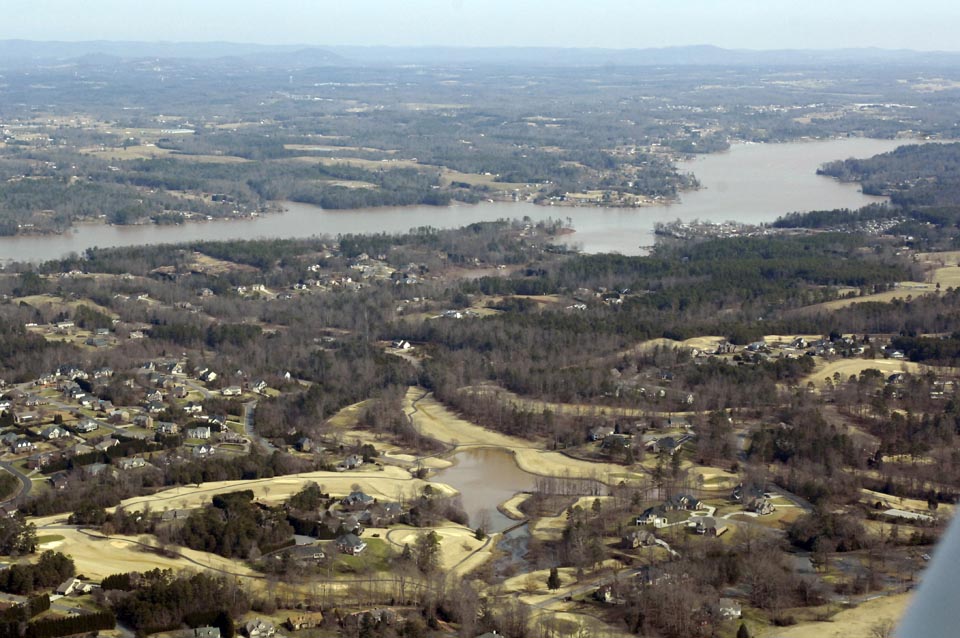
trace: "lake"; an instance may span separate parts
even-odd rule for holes
[[[432,480],[450,485],[460,492],[463,506],[469,517],[469,525],[475,527],[485,518],[490,522],[486,529],[490,533],[502,531],[516,522],[496,510],[498,506],[519,492],[533,490],[536,477],[519,469],[511,452],[497,448],[477,448],[460,451],[451,457],[454,465],[437,472]]]
[[[303,237],[326,234],[388,232],[403,232],[419,226],[450,228],[477,222],[509,218],[570,219],[576,231],[567,240],[587,252],[642,253],[642,247],[652,245],[654,224],[678,219],[763,223],[789,212],[841,208],[855,208],[883,199],[864,195],[856,184],[843,184],[814,173],[823,162],[852,157],[863,158],[892,150],[906,141],[846,138],[842,139],[775,144],[740,144],[723,153],[699,157],[679,164],[680,171],[693,172],[704,187],[700,190],[683,194],[678,204],[635,209],[537,206],[531,203],[483,203],[476,205],[461,204],[445,208],[422,206],[330,211],[304,204],[288,203],[286,212],[251,219],[195,223],[173,226],[115,226],[82,223],[64,235],[0,237],[0,261],[39,261],[62,257],[96,247],[275,237]]]

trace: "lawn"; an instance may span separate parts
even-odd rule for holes
[[[362,573],[366,571],[373,571],[382,572],[389,571],[391,567],[391,561],[394,555],[394,550],[386,540],[374,538],[363,538],[368,547],[359,555],[355,556],[342,555],[338,557],[336,568],[340,573]]]

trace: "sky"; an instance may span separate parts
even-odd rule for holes
[[[219,41],[271,44],[428,46],[539,46],[637,48],[708,44],[729,48],[754,49],[870,47],[960,51],[960,2],[954,0],[224,0],[0,0],[0,6],[16,4],[15,11],[1,11],[0,39],[62,40]]]

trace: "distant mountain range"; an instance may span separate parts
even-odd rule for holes
[[[930,52],[873,48],[820,50],[772,50],[764,51],[729,49],[706,45],[643,49],[557,48],[523,47],[419,47],[268,45],[216,42],[129,42],[119,41],[51,42],[20,40],[0,40],[0,64],[6,67],[41,63],[90,62],[111,60],[164,59],[209,60],[230,59],[266,67],[299,68],[315,66],[445,65],[602,66],[810,66],[851,65],[960,66],[960,52]]]

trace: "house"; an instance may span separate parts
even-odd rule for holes
[[[34,412],[18,412],[14,414],[14,422],[18,425],[28,424],[35,422],[40,418],[38,413]]]
[[[114,406],[111,400],[98,399],[95,403],[95,409],[99,412],[108,413],[114,410]]]
[[[775,507],[769,499],[762,497],[755,497],[746,502],[745,507],[746,510],[762,516],[771,514],[775,511]]]
[[[58,586],[56,590],[56,593],[62,596],[69,596],[75,594],[83,594],[88,593],[96,587],[92,584],[86,583],[76,578],[69,578]]]
[[[74,457],[92,453],[95,449],[93,447],[85,444],[78,444],[67,450],[68,457]]]
[[[82,466],[82,471],[85,477],[95,477],[105,473],[115,476],[116,474],[115,470],[112,470],[110,466],[104,463],[94,463]]]
[[[221,631],[219,627],[204,626],[195,628],[192,631],[193,638],[221,638]]]
[[[197,426],[186,430],[186,436],[190,439],[210,439],[212,434],[210,426]]]
[[[48,440],[54,440],[66,437],[69,437],[69,433],[62,427],[54,425],[44,429],[40,433],[42,437]]]
[[[642,547],[651,546],[656,544],[656,537],[648,531],[644,530],[635,530],[622,537],[620,546],[624,549],[636,549]]]
[[[376,527],[383,527],[397,522],[403,513],[403,509],[400,503],[392,502],[382,504],[378,503],[373,505],[367,511],[370,516],[369,525]]]
[[[738,502],[747,502],[753,499],[767,497],[764,487],[760,484],[752,483],[748,484],[740,483],[731,491],[731,500]]]
[[[298,451],[308,453],[312,451],[314,446],[313,442],[310,438],[306,437],[302,437],[296,442],[295,446]]]
[[[192,453],[195,457],[205,458],[211,456],[215,453],[215,448],[211,445],[207,444],[203,444],[193,448]]]
[[[611,604],[620,605],[625,603],[622,597],[618,596],[612,584],[601,585],[594,593],[593,598],[597,601],[606,604]]]
[[[322,625],[324,617],[322,613],[318,612],[302,614],[296,616],[291,616],[287,618],[284,624],[291,631],[301,631],[299,630],[318,627]]]
[[[233,385],[222,389],[220,393],[224,396],[238,396],[242,394],[242,390],[239,386]]]
[[[270,638],[276,634],[276,628],[272,622],[259,618],[246,622],[241,629],[243,634],[250,638]]]
[[[251,385],[251,389],[255,392],[263,394],[268,388],[268,384],[263,380],[255,380]]]
[[[695,511],[702,508],[702,502],[697,498],[689,494],[676,494],[668,499],[663,506],[669,511],[685,510],[686,511]]]
[[[339,537],[336,541],[336,548],[342,553],[350,555],[359,555],[367,547],[366,543],[353,533],[349,533]]]
[[[54,461],[55,459],[54,455],[49,452],[42,452],[29,456],[27,459],[27,467],[31,469],[36,469],[44,467]]]
[[[167,374],[176,375],[184,375],[184,368],[182,363],[178,361],[169,361],[162,364],[162,368]]]
[[[198,378],[202,381],[207,383],[215,381],[218,377],[217,373],[207,368],[203,368],[198,374]]]
[[[112,423],[120,423],[124,422],[129,421],[129,411],[122,409],[115,409],[110,411],[108,415],[108,420]]]
[[[719,614],[723,619],[736,619],[742,617],[742,609],[740,603],[730,598],[719,598],[718,608]]]
[[[96,444],[95,447],[96,450],[104,452],[115,446],[119,445],[119,441],[111,437],[104,440]]]
[[[61,490],[65,489],[68,485],[68,481],[65,472],[58,472],[52,475],[51,475],[49,479],[52,485],[55,490]]]
[[[167,422],[161,421],[156,423],[156,432],[162,435],[173,435],[179,433],[179,425],[172,422]]]
[[[351,470],[361,466],[364,462],[363,457],[355,454],[347,457],[337,465],[336,470],[339,471]]]
[[[727,526],[719,522],[713,517],[703,516],[705,517],[698,517],[694,527],[696,534],[712,537],[718,537],[727,531]]]
[[[145,459],[141,457],[126,457],[118,460],[116,464],[119,469],[126,471],[145,467],[147,465]]]
[[[17,438],[11,445],[11,449],[13,453],[23,453],[33,451],[35,448],[35,444],[27,439],[23,438]]]
[[[187,397],[189,393],[188,388],[182,385],[175,385],[172,393],[175,398],[179,399],[183,399]]]
[[[662,528],[668,524],[668,520],[665,515],[667,510],[661,505],[648,508],[636,518],[636,525],[652,525],[656,528]]]
[[[139,414],[133,418],[133,423],[137,426],[146,429],[152,429],[154,425],[153,417],[148,414]]]
[[[162,401],[151,400],[145,404],[145,408],[149,414],[158,414],[166,409],[166,405]]]
[[[188,414],[198,414],[202,413],[203,409],[202,404],[195,402],[189,402],[185,407],[184,405],[183,411]]]
[[[341,503],[346,507],[354,508],[359,507],[364,507],[372,504],[376,501],[373,497],[368,495],[361,491],[353,491],[346,497],[342,499]]]
[[[659,454],[663,452],[671,456],[681,449],[688,437],[681,437],[679,440],[671,436],[667,436],[654,440],[650,441],[645,445],[649,451],[654,454]]]
[[[597,426],[590,430],[589,435],[589,439],[592,441],[599,441],[605,439],[606,437],[614,434],[615,428],[611,426]]]
[[[74,429],[78,432],[83,433],[88,433],[97,430],[99,426],[97,422],[91,419],[83,419],[74,425]]]
[[[402,350],[407,350],[412,347],[409,341],[403,340],[393,341],[392,348]]]

